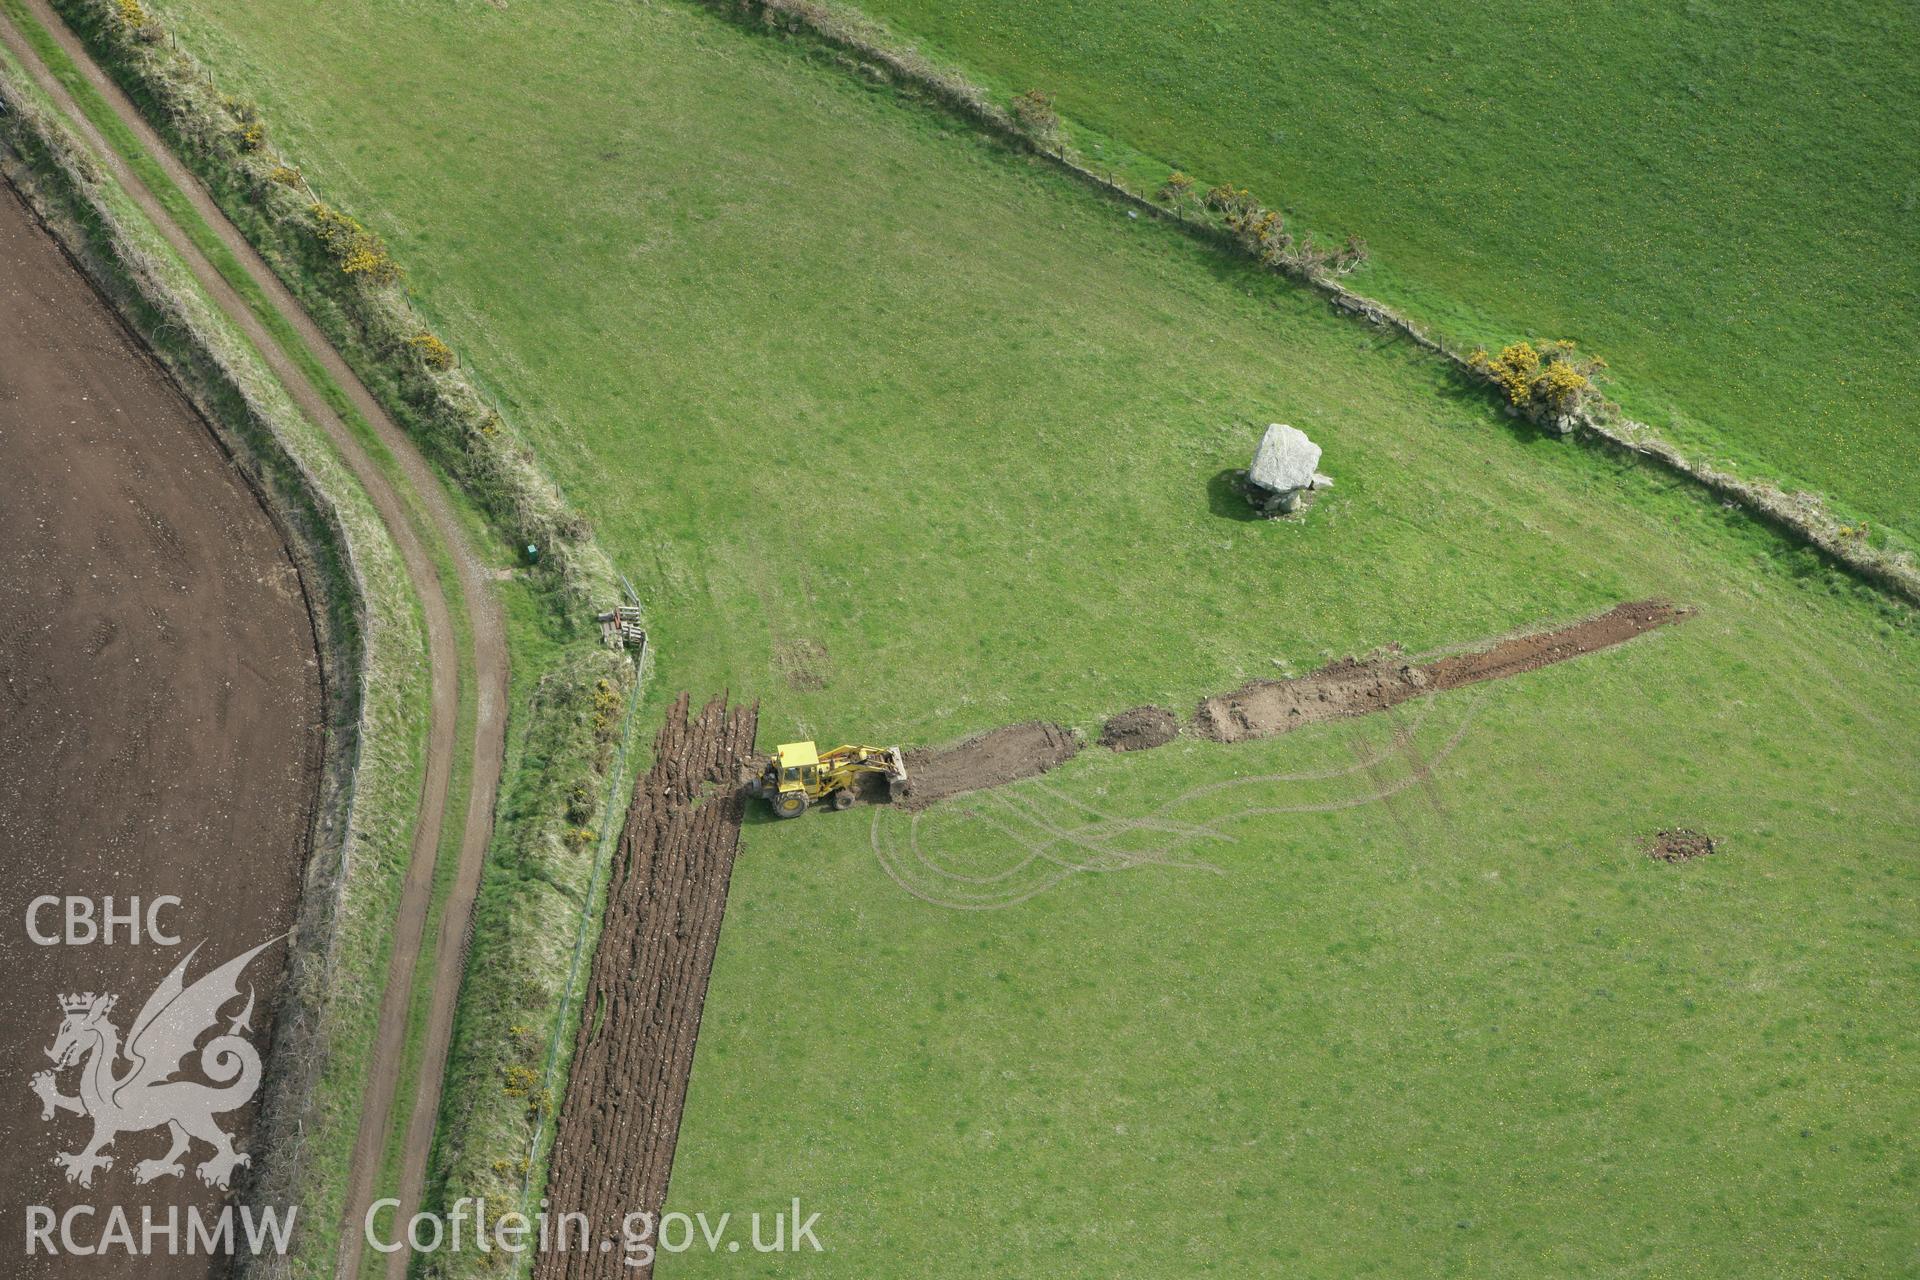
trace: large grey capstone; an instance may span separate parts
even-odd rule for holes
[[[1276,423],[1268,427],[1259,444],[1248,472],[1248,479],[1262,488],[1276,492],[1310,488],[1315,484],[1317,466],[1323,451],[1302,432],[1288,425]]]

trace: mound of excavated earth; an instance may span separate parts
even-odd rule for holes
[[[975,736],[953,747],[917,750],[905,757],[910,786],[902,806],[916,810],[953,795],[1000,785],[1044,773],[1078,753],[1081,743],[1072,731],[1056,724],[1036,721],[1015,725]]]
[[[1686,861],[1714,853],[1718,843],[1711,835],[1687,828],[1658,831],[1643,841],[1643,846],[1650,857],[1656,860],[1672,863]]]
[[[1147,705],[1128,710],[1112,717],[1104,725],[1100,743],[1115,751],[1131,751],[1152,749],[1173,740],[1179,733],[1179,721],[1174,713],[1162,707]]]
[[[1364,659],[1344,658],[1301,678],[1253,682],[1235,691],[1202,700],[1196,712],[1195,727],[1202,735],[1226,743],[1286,732],[1313,723],[1381,711],[1415,697],[1478,682],[1509,677],[1624,642],[1647,631],[1689,617],[1691,612],[1663,601],[1641,601],[1621,605],[1602,615],[1556,630],[1508,638],[1487,648],[1414,665],[1393,649]]]

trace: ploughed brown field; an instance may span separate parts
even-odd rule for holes
[[[141,1206],[195,1205],[216,1212],[224,1196],[195,1175],[213,1151],[196,1142],[184,1158],[184,1174],[136,1184],[136,1167],[169,1151],[164,1128],[122,1133],[87,1189],[69,1182],[53,1160],[88,1143],[91,1120],[61,1111],[47,1121],[31,1085],[62,1022],[61,995],[90,991],[118,997],[109,1018],[124,1036],[157,984],[198,943],[188,981],[289,929],[306,853],[322,748],[322,681],[303,584],[273,522],[203,421],[4,182],[0,180],[0,867],[0,1045],[0,1275],[200,1277],[227,1269],[205,1258],[27,1257],[26,1207],[96,1205],[100,1214],[77,1230],[97,1237],[109,1206],[125,1206],[138,1232]],[[181,900],[157,920],[181,945],[160,945],[118,923],[112,945],[39,945],[28,936],[29,905],[42,896],[91,898],[97,926],[111,895],[116,914],[169,894]],[[255,1044],[264,1049],[286,953],[280,944],[259,956],[240,979]],[[252,1107],[215,1117],[245,1152]],[[36,916],[42,934],[65,935],[65,910],[54,906]],[[58,1073],[59,1093],[78,1094],[80,1068]],[[236,998],[219,1023],[224,1032],[242,1009]],[[198,1054],[189,1056],[181,1078],[198,1079]]]
[[[689,694],[681,693],[657,737],[652,768],[638,779],[612,869],[605,924],[595,955],[568,1088],[558,1117],[548,1193],[551,1215],[583,1214],[590,1225],[584,1250],[576,1234],[537,1258],[534,1280],[596,1280],[652,1276],[652,1266],[630,1266],[623,1250],[599,1251],[596,1242],[624,1240],[629,1213],[646,1212],[657,1222],[665,1204],[683,1107],[745,807],[738,771],[752,759],[759,706],[729,707],[724,696],[712,699],[695,715]]]

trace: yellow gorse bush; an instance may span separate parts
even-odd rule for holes
[[[598,682],[594,698],[593,722],[596,733],[609,734],[618,724],[624,711],[624,705],[620,693],[609,681],[603,679]]]
[[[1569,412],[1578,406],[1582,398],[1593,386],[1591,379],[1577,370],[1569,363],[1557,360],[1549,362],[1535,383],[1533,390],[1535,395],[1546,402],[1549,407],[1561,412]]]
[[[1281,211],[1263,205],[1248,188],[1222,184],[1210,188],[1202,199],[1203,206],[1219,214],[1225,226],[1245,250],[1265,266],[1311,278],[1348,274],[1366,260],[1368,253],[1365,241],[1350,235],[1342,248],[1328,249],[1316,244],[1311,235],[1296,235],[1288,229]]]
[[[401,270],[377,235],[353,218],[317,201],[308,208],[316,236],[324,247],[339,263],[344,274],[364,276],[378,284],[392,284],[400,278]]]
[[[1519,342],[1503,348],[1497,357],[1488,358],[1484,351],[1474,352],[1469,365],[1489,378],[1511,403],[1523,407],[1530,400],[1533,380],[1539,374],[1540,356],[1529,342]]]
[[[420,353],[423,360],[429,367],[439,371],[451,370],[455,362],[454,352],[445,342],[436,335],[429,332],[423,332],[408,339],[408,345]]]
[[[1508,345],[1492,356],[1483,349],[1475,351],[1467,360],[1470,368],[1493,384],[1511,405],[1529,414],[1574,415],[1596,392],[1594,374],[1606,365],[1600,358],[1579,358],[1574,342],[1558,340],[1536,346],[1524,341]]]
[[[381,247],[361,245],[353,249],[342,262],[342,271],[348,274],[363,274],[381,283],[390,283],[398,278],[399,268]]]

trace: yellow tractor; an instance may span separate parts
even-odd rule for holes
[[[868,777],[884,780],[889,799],[897,799],[906,792],[907,775],[900,749],[845,745],[820,753],[812,741],[783,744],[748,787],[750,793],[769,802],[776,816],[789,819],[802,815],[812,803],[824,801],[837,811],[854,805],[860,789]]]

